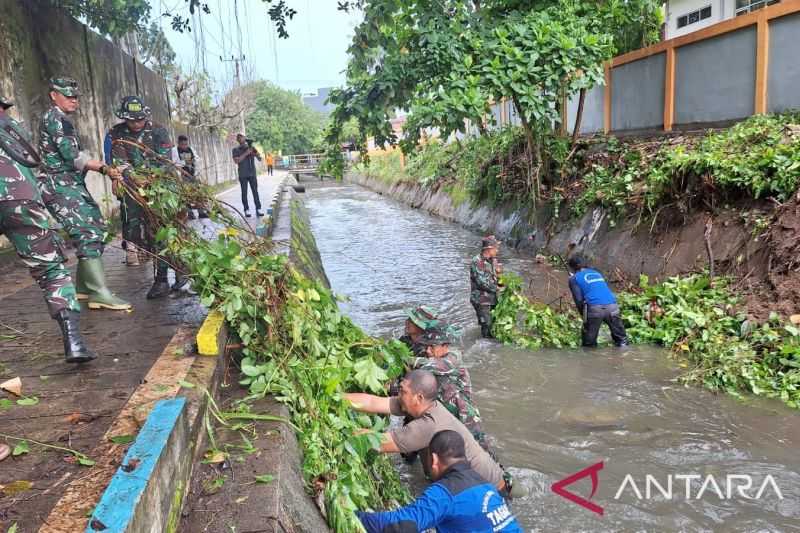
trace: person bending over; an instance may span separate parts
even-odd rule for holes
[[[356,512],[367,533],[414,533],[433,528],[439,533],[455,533],[459,532],[490,533],[496,532],[515,533],[522,531],[506,502],[493,485],[481,477],[467,462],[464,439],[458,432],[451,430],[441,430],[433,436],[429,445],[431,460],[431,477],[436,482],[429,486],[421,496],[411,504],[389,512]]]
[[[583,347],[596,347],[599,330],[603,323],[608,324],[614,344],[619,347],[628,345],[627,337],[615,296],[601,273],[589,267],[585,259],[579,255],[575,255],[568,260],[568,266],[573,273],[569,281],[569,287],[579,314],[583,317],[582,342]]]

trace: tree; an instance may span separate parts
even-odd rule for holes
[[[323,127],[324,117],[303,104],[300,94],[280,88],[269,82],[256,82],[255,110],[246,117],[247,135],[259,142],[264,149],[287,154],[310,153],[319,142]]]
[[[152,22],[149,28],[142,28],[137,33],[137,40],[139,48],[139,57],[144,65],[153,68],[163,76],[166,76],[175,70],[176,66],[175,63],[176,55],[166,36],[161,28],[156,22]]]
[[[130,32],[146,29],[150,23],[151,8],[148,0],[48,0],[53,6],[64,10],[76,18],[85,18],[88,24],[102,34],[114,37],[120,37]],[[157,15],[171,18],[171,27],[178,32],[191,31],[191,17],[195,14],[211,14],[212,11],[207,2],[202,0],[184,0],[181,6],[189,12],[188,17],[183,10],[177,11],[178,7]],[[289,6],[286,0],[262,0],[268,7],[267,12],[270,20],[276,27],[280,38],[289,38],[287,24],[298,12]]]
[[[477,34],[474,43],[478,63],[475,68],[487,92],[496,100],[510,98],[520,118],[525,131],[531,172],[529,187],[538,194],[540,183],[538,172],[548,168],[541,152],[541,136],[549,134],[555,125],[560,123],[560,105],[561,99],[600,82],[603,78],[603,62],[611,57],[613,37],[601,31],[594,19],[583,16],[569,3],[563,2],[558,5],[537,11],[517,11],[510,13],[496,24]]]

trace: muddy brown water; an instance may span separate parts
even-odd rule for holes
[[[306,196],[313,230],[333,289],[350,300],[341,304],[344,311],[371,334],[387,337],[401,334],[404,309],[424,302],[436,306],[451,321],[465,329],[462,345],[464,364],[470,368],[476,402],[499,457],[531,494],[513,502],[513,510],[526,531],[800,531],[800,414],[777,402],[749,398],[741,399],[679,384],[676,379],[682,371],[662,348],[637,347],[622,352],[615,349],[523,351],[478,338],[478,326],[468,300],[468,267],[481,236],[356,186],[334,185],[309,189]],[[597,491],[589,501],[603,509],[602,516],[551,492],[552,483],[600,462]],[[507,269],[521,273],[544,298],[558,297],[552,272],[505,248],[499,254]],[[586,499],[593,489],[588,476],[565,488]],[[418,466],[405,473],[418,481]]]

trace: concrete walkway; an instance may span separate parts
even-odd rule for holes
[[[187,333],[197,328],[207,314],[196,298],[184,297],[147,301],[145,295],[152,282],[152,263],[130,268],[124,262],[124,254],[117,241],[107,248],[104,258],[109,287],[134,305],[132,312],[90,311],[84,305],[81,317],[81,329],[88,343],[99,357],[91,363],[77,366],[64,364],[59,325],[49,317],[40,291],[16,259],[6,257],[17,264],[0,267],[0,382],[15,377],[22,378],[23,399],[0,390],[0,441],[15,447],[20,443],[12,437],[27,439],[29,452],[0,461],[0,531],[5,531],[16,521],[19,533],[47,528],[48,516],[72,483],[89,476],[90,468],[79,465],[71,452],[36,445],[33,441],[74,450],[84,454],[100,464],[105,458],[92,455],[103,449],[104,437],[120,414],[131,407],[126,405],[140,387],[147,384],[145,378],[156,360],[174,357],[174,379],[162,376],[168,384],[181,382],[188,366],[184,360],[194,356],[193,336]],[[283,175],[263,176],[259,179],[259,195],[265,210]],[[238,183],[220,197],[241,210],[239,188]],[[132,419],[140,426],[152,405],[146,404]],[[88,498],[98,496],[105,487],[105,482],[94,491]],[[135,424],[128,433],[136,434]],[[89,500],[89,510],[95,505]]]

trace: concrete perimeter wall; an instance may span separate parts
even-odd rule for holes
[[[38,142],[38,121],[48,106],[47,81],[51,76],[70,76],[77,80],[82,90],[81,107],[74,119],[85,149],[97,158],[102,156],[103,139],[107,130],[119,121],[113,113],[123,95],[137,95],[143,97],[152,110],[154,120],[171,128],[174,134],[188,133],[199,160],[198,169],[202,178],[212,184],[235,179],[236,171],[230,156],[231,144],[224,142],[219,132],[200,129],[174,128],[170,121],[170,112],[165,81],[161,76],[140,64],[114,44],[43,0],[0,0],[0,93],[13,99],[16,105],[11,111],[15,118],[23,120]],[[91,173],[87,178],[87,186],[106,214],[110,214],[116,203],[107,180],[97,173]]]

